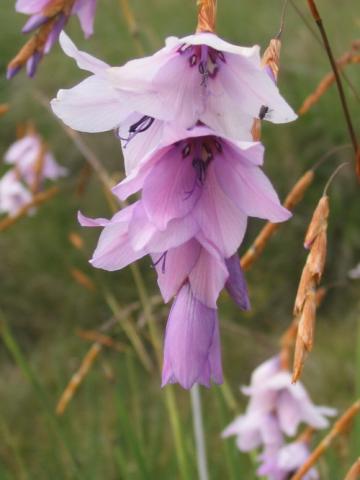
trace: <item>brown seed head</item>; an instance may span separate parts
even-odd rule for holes
[[[307,294],[307,292],[315,287],[315,281],[311,271],[310,270],[308,264],[306,263],[303,269],[297,292],[294,309],[294,315],[300,315],[303,309]]]
[[[359,457],[347,474],[344,480],[359,480],[360,476],[360,457]]]
[[[0,117],[4,115],[8,112],[9,108],[10,108],[8,104],[0,104]]]
[[[320,233],[322,231],[326,231],[327,225],[327,221],[329,214],[329,197],[325,194],[320,200],[315,210],[307,231],[304,243],[306,249],[312,248],[311,247],[316,238]]]
[[[69,241],[76,249],[81,250],[82,250],[84,246],[84,242],[80,235],[74,232],[70,232],[68,236]]]
[[[292,379],[292,383],[296,383],[300,377],[302,372],[306,357],[308,352],[307,351],[301,336],[298,335],[296,340],[294,356],[293,373]]]
[[[298,330],[298,334],[301,338],[305,349],[309,352],[312,350],[313,346],[316,316],[317,303],[316,302],[316,293],[315,289],[312,289],[307,292],[307,295],[299,323]]]
[[[271,39],[270,43],[264,54],[262,58],[262,65],[270,67],[276,80],[278,79],[280,64],[281,39]]]
[[[199,32],[214,32],[216,23],[217,4],[217,0],[198,0],[198,23],[196,31]]]
[[[322,230],[316,238],[312,245],[311,250],[309,254],[307,259],[307,263],[309,270],[316,281],[318,285],[320,281],[325,267],[327,251],[327,238],[326,231]]]

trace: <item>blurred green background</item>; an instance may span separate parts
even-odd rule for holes
[[[16,361],[2,342],[0,346],[1,373],[0,378],[0,479],[141,479],[146,478],[181,479],[176,459],[173,437],[152,349],[141,309],[135,310],[130,319],[141,337],[154,366],[150,372],[146,371],[131,346],[125,354],[105,347],[62,417],[56,419],[54,412],[58,399],[91,345],[77,335],[77,329],[96,329],[113,316],[103,292],[111,292],[122,307],[139,300],[130,269],[114,273],[95,271],[86,263],[95,245],[98,232],[82,231],[77,224],[76,213],[79,209],[90,216],[110,216],[98,179],[94,175],[82,197],[69,189],[44,206],[32,217],[24,219],[0,235],[0,307],[8,326],[7,346],[23,356]],[[291,320],[292,305],[306,253],[302,247],[306,226],[327,180],[337,163],[353,159],[349,148],[332,157],[318,170],[315,183],[297,209],[293,219],[285,225],[269,244],[264,254],[247,275],[253,308],[249,314],[241,314],[225,295],[220,302],[220,311],[224,372],[237,405],[227,404],[221,388],[202,389],[207,444],[211,479],[230,478],[253,479],[255,468],[250,458],[236,451],[233,439],[223,442],[219,434],[237,412],[242,412],[246,404],[237,387],[249,381],[250,373],[258,364],[277,352],[279,337]],[[351,168],[343,170],[331,187],[331,212],[329,230],[329,253],[324,284],[334,284],[319,312],[315,348],[307,362],[303,379],[315,402],[344,409],[360,395],[360,282],[346,282],[347,271],[360,262],[359,209],[358,188]],[[14,0],[2,0],[0,8],[0,103],[9,102],[12,110],[0,120],[0,156],[15,139],[17,124],[32,119],[55,153],[57,160],[71,171],[72,178],[76,179],[84,166],[85,160],[52,115],[37,100],[37,92],[53,98],[58,89],[72,86],[85,77],[57,45],[41,65],[35,80],[28,80],[22,71],[11,83],[5,80],[6,65],[25,41],[20,31],[26,17],[14,12]],[[267,148],[265,169],[283,198],[302,173],[332,148],[349,142],[336,90],[333,86],[310,112],[291,125],[264,125],[263,138]],[[289,5],[283,41],[279,87],[295,110],[329,70],[328,61],[320,45],[293,7]],[[218,33],[229,41],[244,45],[260,44],[264,48],[278,29],[282,6],[280,0],[219,0]],[[88,42],[83,39],[77,19],[73,18],[66,29],[78,46],[113,65],[119,65],[137,54],[136,47],[124,21],[119,0],[99,0],[94,35]],[[184,36],[195,28],[195,0],[130,0],[139,28],[139,39],[148,54],[158,50],[167,35]],[[360,12],[358,0],[318,0],[336,57],[349,49],[352,41],[359,38]],[[339,442],[320,464],[321,478],[335,480],[342,478],[360,450],[360,430]],[[174,391],[184,439],[183,446],[189,478],[197,478],[189,394],[176,385]],[[121,152],[114,133],[81,136],[112,175],[118,176],[122,169]],[[150,296],[158,294],[155,277],[148,258],[139,263]],[[73,280],[70,268],[77,268],[88,274],[99,288],[91,293]],[[360,124],[359,102],[346,87],[355,126]],[[360,64],[347,68],[347,74],[360,95]],[[254,239],[263,222],[252,220],[241,252]],[[83,252],[73,248],[68,237],[71,232],[81,234],[86,242]],[[155,308],[155,320],[163,333],[168,310],[168,306]],[[130,344],[119,324],[111,333],[118,341]],[[307,21],[314,28],[305,3],[295,0]]]

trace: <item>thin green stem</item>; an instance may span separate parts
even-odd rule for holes
[[[0,312],[1,332],[2,339],[5,346],[13,358],[15,362],[31,385],[43,407],[50,427],[52,431],[60,442],[70,462],[72,470],[73,478],[81,479],[81,477],[76,458],[74,456],[73,451],[64,433],[62,426],[57,417],[53,414],[53,410],[47,397],[47,394],[26,360],[19,346],[7,325],[6,321],[2,312]]]
[[[358,153],[358,143],[353,125],[344,90],[340,75],[330,44],[324,25],[316,5],[315,0],[308,0],[308,5],[314,19],[317,25],[321,35],[325,49],[327,54],[335,77],[341,103],[350,137],[352,142],[355,154],[356,156]]]

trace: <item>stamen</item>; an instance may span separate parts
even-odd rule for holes
[[[218,140],[214,140],[214,143],[216,148],[219,153],[222,153],[223,151],[222,145],[221,144]]]
[[[147,116],[143,116],[139,121],[134,124],[130,126],[129,131],[131,133],[141,133],[145,131],[149,128],[150,128],[153,123],[155,119],[153,117]]]
[[[217,55],[220,60],[224,63],[226,63],[226,58],[223,52],[221,51],[217,51]]]
[[[168,251],[167,253],[167,251],[163,253],[156,262],[152,263],[152,267],[155,268],[161,261],[162,263],[161,270],[162,274],[165,274],[166,272],[166,259]]]
[[[191,67],[195,66],[197,63],[198,58],[196,54],[195,54],[191,55],[191,56],[189,60],[189,63]]]
[[[205,160],[206,163],[208,163],[213,159],[213,155],[212,150],[207,143],[203,143],[202,146],[205,151],[207,154],[207,158]]]
[[[182,157],[185,158],[189,156],[191,152],[191,144],[189,143],[187,143],[183,149],[182,152]]]
[[[153,117],[147,116],[142,116],[136,123],[132,124],[129,128],[129,134],[127,138],[124,138],[119,135],[120,140],[126,142],[123,148],[126,148],[128,144],[137,134],[142,133],[149,129],[153,124],[155,120]]]

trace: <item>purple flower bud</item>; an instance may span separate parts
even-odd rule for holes
[[[26,34],[36,29],[46,22],[49,18],[41,14],[37,14],[31,16],[24,26],[22,30],[22,33]]]

